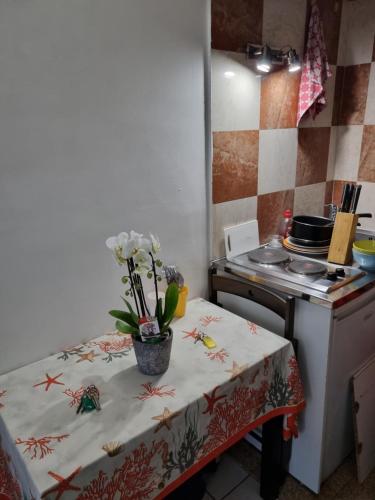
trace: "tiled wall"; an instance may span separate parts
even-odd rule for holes
[[[333,194],[334,201],[339,204],[343,181],[352,181],[361,183],[363,187],[359,204],[358,211],[363,212],[371,212],[375,215],[375,36],[375,0],[344,0],[342,12],[336,80],[332,132],[336,141],[334,176],[334,181],[329,184],[328,188]],[[362,219],[361,223],[364,228],[375,229],[375,218],[371,219]]]
[[[327,83],[328,108],[314,121],[305,119],[300,128],[296,128],[296,116],[300,75],[283,70],[260,77],[254,69],[254,63],[247,60],[243,52],[247,43],[265,43],[280,48],[290,44],[302,57],[305,38],[305,27],[308,14],[307,0],[212,0],[212,118],[213,140],[213,257],[224,256],[223,227],[258,217],[260,234],[262,242],[276,232],[280,216],[285,208],[292,208],[295,213],[323,214],[324,201],[330,201],[333,185],[337,127],[332,127],[332,120],[342,4],[342,0],[319,0],[333,77]]]

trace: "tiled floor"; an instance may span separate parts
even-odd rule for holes
[[[260,500],[259,491],[260,453],[245,441],[241,441],[222,456],[218,468],[215,473],[205,475],[207,489],[204,500]],[[356,477],[356,469],[354,456],[350,456],[322,486],[320,495],[315,495],[289,475],[282,489],[279,500],[307,500],[311,499],[328,500],[375,500],[375,469],[362,485],[358,484]]]

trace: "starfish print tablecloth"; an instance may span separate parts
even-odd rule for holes
[[[202,299],[195,299],[189,302],[186,316],[172,323],[174,335],[170,365],[167,372],[159,376],[145,376],[138,371],[130,337],[113,332],[105,335],[4,375],[0,379],[0,498],[31,498],[95,500],[162,498],[178,484],[249,431],[274,416],[285,415],[285,438],[296,433],[295,417],[304,407],[303,391],[298,368],[292,345],[284,339]],[[94,383],[100,391],[101,410],[77,415],[76,412],[84,387]],[[194,343],[198,333],[202,331],[213,337],[218,345],[210,351],[200,342]]]

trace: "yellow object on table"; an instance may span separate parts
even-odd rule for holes
[[[179,297],[178,302],[175,313],[175,317],[179,317],[179,318],[184,316],[186,311],[186,307],[189,289],[188,286],[184,285],[179,291]]]

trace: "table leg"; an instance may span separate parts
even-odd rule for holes
[[[285,480],[286,474],[286,468],[289,461],[291,445],[291,440],[285,442],[283,438],[283,416],[278,416],[263,424],[262,435],[262,450],[261,469],[260,496],[265,500],[277,500],[280,488]]]

